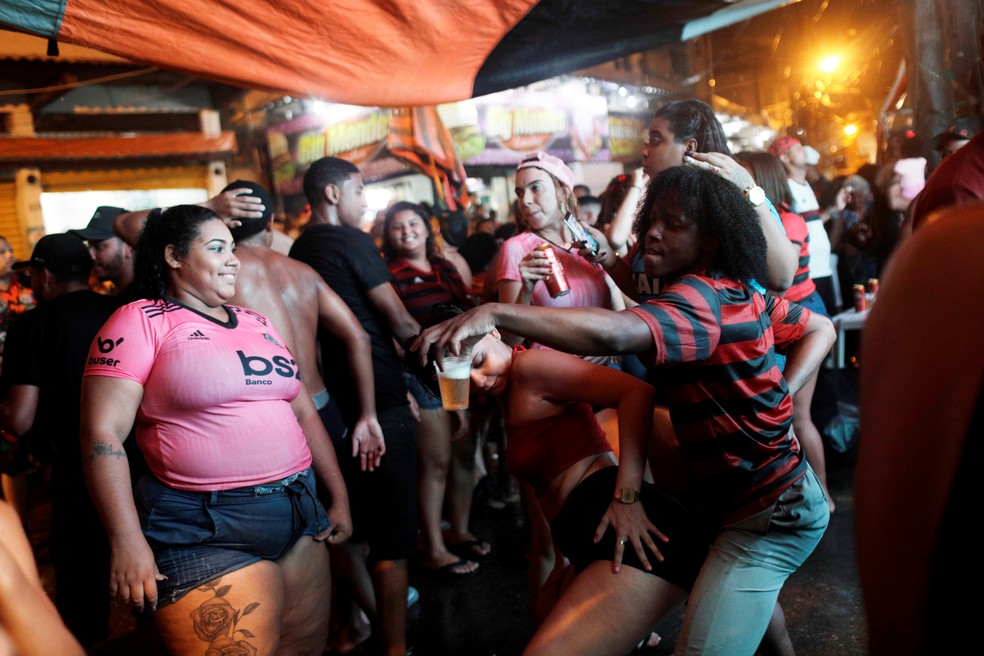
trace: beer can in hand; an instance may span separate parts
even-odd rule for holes
[[[541,251],[546,255],[551,267],[551,274],[546,278],[545,283],[550,294],[553,299],[570,293],[570,289],[563,266],[557,257],[555,252],[549,244],[545,243],[538,246],[535,250]]]
[[[853,284],[854,308],[855,312],[861,312],[865,311],[867,307],[866,290],[864,284]]]

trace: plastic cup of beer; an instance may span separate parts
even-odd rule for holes
[[[472,358],[470,353],[456,356],[450,355],[445,356],[443,360],[443,371],[438,368],[437,374],[441,394],[443,409],[448,410],[454,410],[467,409],[469,405],[470,375]]]

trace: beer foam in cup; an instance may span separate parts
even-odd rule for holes
[[[470,354],[466,355],[445,357],[443,362],[444,370],[438,369],[437,374],[443,406],[446,410],[468,409],[471,362]]]

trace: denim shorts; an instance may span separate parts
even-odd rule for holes
[[[423,384],[417,376],[409,372],[404,372],[404,378],[408,389],[413,396],[417,404],[420,409],[429,410],[439,409],[443,408],[441,398],[435,394]]]
[[[159,606],[176,602],[189,592],[209,581],[262,560],[278,560],[304,535],[314,536],[329,528],[331,522],[316,496],[314,472],[309,468],[285,478],[265,485],[218,491],[194,492],[170,488],[151,475],[145,475],[135,487],[134,495],[142,529],[154,554],[158,569],[168,579],[158,582]]]
[[[797,302],[801,306],[821,315],[829,318],[830,316],[825,305],[822,297],[817,291],[811,292],[811,294]]]

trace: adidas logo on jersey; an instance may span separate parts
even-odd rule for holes
[[[196,329],[188,338],[189,341],[199,340],[203,340],[208,341],[210,338],[205,335],[202,331]]]

